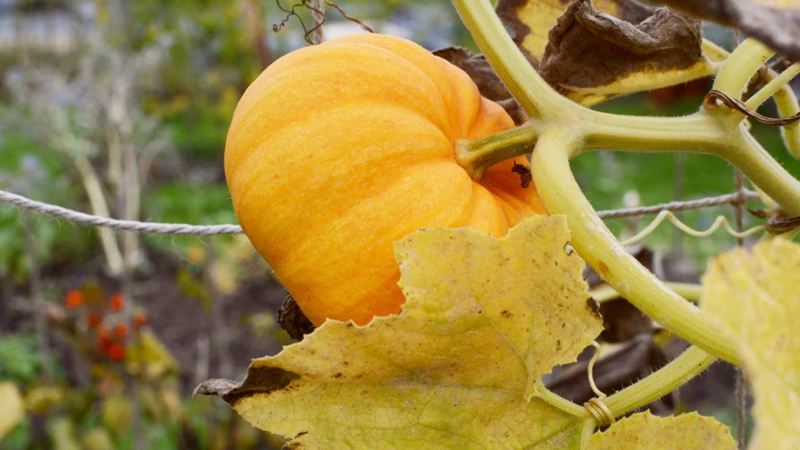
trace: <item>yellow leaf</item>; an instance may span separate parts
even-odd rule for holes
[[[69,417],[63,416],[57,416],[47,421],[47,428],[54,450],[81,450],[82,446],[76,435],[75,424],[71,421]]]
[[[25,406],[28,411],[44,415],[49,413],[63,402],[65,395],[63,387],[52,385],[39,385],[28,388],[25,398]]]
[[[662,418],[652,415],[648,411],[630,416],[615,423],[607,430],[601,433],[595,433],[589,440],[586,450],[737,450],[737,444],[731,436],[729,428],[710,417],[702,417],[696,413],[692,413]]]
[[[0,442],[6,434],[16,427],[16,426],[24,416],[25,409],[22,397],[18,389],[14,383],[10,382],[2,382],[0,385],[0,412]]]
[[[703,280],[704,287],[702,307],[720,320],[729,337],[737,344],[756,398],[753,410],[758,423],[751,449],[794,450],[800,441],[800,335],[797,331],[797,319],[800,315],[800,284],[797,279],[800,269],[800,245],[779,239],[759,242],[753,249],[738,249],[722,254],[713,260]]]
[[[115,446],[112,438],[107,430],[101,427],[94,427],[86,432],[81,439],[84,449],[89,450],[109,450],[115,448]]]
[[[565,90],[565,95],[582,104],[590,106],[620,95],[675,85],[716,73],[720,62],[727,57],[727,52],[707,40],[701,39],[699,25],[695,27],[688,20],[665,13],[654,14],[654,9],[630,0],[602,0],[570,2],[559,0],[499,0],[497,7],[497,13],[515,34],[515,42],[547,80]],[[563,48],[553,44],[551,32],[561,18],[565,21],[561,31],[556,33]],[[577,33],[580,28],[584,28],[586,35],[568,37],[567,33]],[[601,17],[589,12],[593,6],[596,11],[608,15]]]
[[[210,380],[198,387],[197,393],[220,395],[254,426],[289,437],[311,448],[520,448],[551,449],[578,448],[583,426],[579,419],[559,410],[532,396],[532,384],[555,365],[575,361],[576,355],[594,339],[603,327],[581,277],[583,262],[577,254],[564,251],[570,235],[563,216],[539,216],[524,221],[499,240],[470,229],[435,229],[418,231],[395,244],[401,270],[400,285],[408,300],[399,315],[377,318],[365,327],[329,320],[300,343],[286,347],[278,356],[254,360],[244,381],[240,385],[224,380]]]
[[[118,436],[124,435],[130,429],[133,419],[133,407],[131,401],[126,397],[118,395],[108,397],[103,401],[101,415],[104,424]]]
[[[169,375],[179,373],[179,364],[166,346],[160,341],[156,335],[146,329],[142,329],[139,333],[136,340],[127,349],[125,359],[126,370],[133,375],[152,380],[160,379]]]
[[[235,269],[234,262],[225,260],[217,260],[213,266],[212,272],[211,274],[213,282],[220,294],[227,295],[232,295],[236,293],[239,286]]]

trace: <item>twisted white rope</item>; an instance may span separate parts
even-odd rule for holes
[[[64,219],[78,224],[105,227],[120,230],[151,234],[180,235],[190,235],[203,236],[225,234],[239,234],[243,232],[241,227],[237,225],[222,225],[198,226],[186,224],[145,222],[114,219],[92,215],[49,204],[32,200],[20,195],[0,190],[0,203],[7,203],[25,209]]]
[[[653,214],[657,214],[663,211],[681,211],[699,209],[727,204],[733,204],[745,201],[754,200],[760,200],[759,194],[751,190],[744,189],[741,193],[736,193],[713,197],[689,201],[677,201],[651,206],[602,211],[598,212],[600,218],[605,219],[620,218]]]
[[[196,225],[173,223],[161,223],[121,220],[92,215],[29,199],[24,196],[0,190],[0,203],[6,203],[24,209],[67,220],[74,223],[90,226],[97,226],[120,230],[151,234],[204,236],[226,234],[242,234],[242,228],[238,225]],[[672,202],[653,206],[601,211],[597,213],[601,218],[606,219],[656,214],[665,211],[682,211],[736,203],[746,200],[759,200],[758,193],[746,189],[741,195],[737,193],[683,202]]]

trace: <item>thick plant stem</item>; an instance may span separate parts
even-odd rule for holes
[[[705,153],[727,160],[739,169],[759,188],[776,201],[791,215],[800,215],[800,182],[784,169],[749,133],[734,115],[739,112],[718,108],[682,118],[623,117],[605,114],[585,114],[584,123],[577,123],[571,126],[572,131],[580,130],[584,135],[580,149],[576,149],[569,157],[584,151],[603,149],[612,149],[643,152],[659,152],[663,151]],[[546,127],[542,126],[537,132],[541,133]]]
[[[566,399],[554,393],[546,388],[544,382],[540,379],[534,384],[535,388],[535,397],[560,410],[576,417],[584,417],[586,413],[585,409],[569,400]]]
[[[730,95],[736,98],[740,98],[752,77],[767,60],[773,56],[775,52],[754,39],[748,38],[740,44],[725,62],[716,79],[712,88]]]
[[[488,136],[484,138],[473,140],[460,140],[456,142],[455,157],[459,165],[464,168],[473,180],[480,181],[489,167],[498,163],[517,156],[530,153],[534,148],[536,141],[536,134],[534,129],[526,124],[522,126]]]
[[[453,0],[454,5],[465,25],[483,53],[511,93],[531,118],[553,119],[568,116],[570,111],[575,111],[583,108],[558,94],[534,69],[507,33],[488,0]]]
[[[708,315],[672,291],[628,253],[604,224],[583,194],[570,170],[568,160],[582,145],[582,136],[572,134],[570,130],[563,128],[549,128],[541,135],[531,162],[533,178],[542,199],[552,214],[563,214],[567,216],[568,225],[573,234],[572,245],[585,260],[597,271],[600,276],[639,309],[671,331],[690,342],[734,364],[739,364],[739,356],[731,343],[723,339]]]
[[[628,387],[606,398],[604,402],[614,417],[618,417],[626,413],[648,404],[675,390],[708,368],[717,358],[697,347],[692,346],[668,364],[645,378]]]
[[[800,182],[787,172],[783,166],[773,158],[745,128],[746,124],[742,123],[736,132],[731,133],[734,139],[734,144],[725,149],[717,155],[727,160],[744,173],[747,177],[751,181],[785,209],[792,216],[800,216]]]
[[[697,284],[670,282],[666,282],[665,284],[676,293],[689,301],[695,302],[699,300],[702,292],[702,286]],[[603,285],[604,286],[591,290],[589,293],[596,302],[601,304],[618,299],[623,298],[622,295],[615,290],[611,286]]]
[[[748,108],[755,109],[757,108],[768,99],[774,95],[780,90],[796,76],[800,73],[800,63],[796,63],[774,78],[765,86],[749,98],[747,99],[746,104]]]

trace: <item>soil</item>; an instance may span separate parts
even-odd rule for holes
[[[242,282],[236,294],[223,297],[224,310],[220,316],[224,325],[214,327],[214,315],[205,309],[201,301],[186,295],[176,281],[179,268],[187,263],[170,254],[149,250],[147,257],[152,266],[148,274],[135,276],[131,282],[134,304],[147,312],[149,326],[180,364],[185,392],[192,392],[200,376],[243,379],[252,358],[278,354],[283,343],[290,342],[288,336],[281,338],[284,333],[277,325],[278,309],[287,295],[283,286],[267,273]],[[108,294],[119,290],[120,282],[104,275],[101,259],[76,267],[69,265],[44,268],[42,278],[42,292],[61,292],[78,287],[90,280],[98,282]],[[11,303],[4,297],[0,302],[11,307],[0,328],[3,334],[33,331],[34,323],[27,286],[17,286],[12,289]],[[247,322],[248,317],[266,312],[275,317],[275,332],[257,337]],[[74,359],[68,356],[68,348],[60,348],[59,339],[50,337],[56,353],[65,356],[63,362],[71,379],[70,366]],[[221,329],[228,342],[224,353],[216,349],[214,339],[219,333]],[[232,367],[225,372],[221,352],[226,354]],[[198,368],[198,362],[205,359],[207,363]]]

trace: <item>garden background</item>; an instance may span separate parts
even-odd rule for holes
[[[252,428],[218,398],[190,398],[193,387],[206,378],[242,378],[251,358],[274,354],[293,340],[275,322],[286,293],[243,235],[195,237],[143,235],[84,227],[0,204],[0,395],[20,395],[26,411],[24,418],[0,429],[0,448],[159,448],[279,448],[282,440]],[[227,128],[237,101],[247,86],[274,59],[305,44],[304,29],[314,26],[308,9],[297,9],[300,18],[286,15],[291,3],[262,0],[0,0],[0,188],[32,199],[94,214],[122,219],[211,225],[236,223],[224,178],[223,155]],[[727,163],[705,155],[591,153],[574,160],[575,173],[598,211],[709,197],[735,191],[733,170]],[[432,50],[455,44],[477,51],[448,1],[399,0],[382,2],[350,0],[339,6],[378,32],[409,38]],[[737,244],[722,231],[704,240],[686,237],[665,224],[645,241],[658,276],[674,281],[697,281],[708,257]],[[686,387],[665,409],[696,409],[735,425],[732,370],[720,362],[710,373]],[[698,109],[711,82],[703,81],[619,99],[597,107],[624,114],[683,115]],[[800,177],[800,164],[783,152],[777,130],[755,123],[754,135],[796,177]],[[734,208],[727,205],[680,214],[694,228],[706,229],[720,213],[733,219]],[[362,29],[330,8],[324,28],[328,39]],[[617,235],[630,235],[644,227],[653,216],[609,219],[608,223]],[[734,35],[723,28],[707,26],[707,37],[730,48]]]

